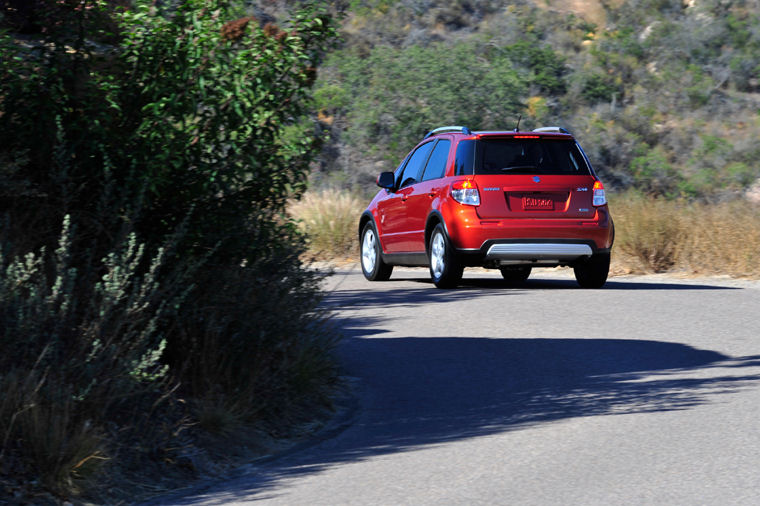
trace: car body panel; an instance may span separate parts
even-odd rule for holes
[[[483,175],[474,177],[480,190],[481,204],[477,209],[477,214],[484,219],[496,218],[500,219],[517,218],[550,219],[564,219],[593,218],[594,214],[592,203],[592,189],[595,179],[591,175],[577,176],[541,176],[519,175],[499,176]],[[539,182],[533,181],[538,178]]]

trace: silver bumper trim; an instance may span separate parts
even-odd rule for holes
[[[551,260],[571,260],[586,256],[591,256],[593,252],[590,246],[585,244],[543,243],[510,243],[508,244],[496,244],[490,247],[486,254],[486,260],[526,260],[530,261]]]

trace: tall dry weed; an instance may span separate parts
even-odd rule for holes
[[[741,277],[760,277],[760,206],[744,201],[723,202],[718,204],[677,201],[648,197],[633,192],[612,197],[611,208],[616,228],[615,265],[632,272],[653,272],[686,271],[698,274],[722,274]]]
[[[357,227],[359,216],[365,207],[365,203],[357,197],[343,191],[328,189],[308,192],[298,201],[293,203],[289,209],[290,214],[298,221],[300,229],[307,235],[309,248],[313,253],[323,257],[338,257],[357,253],[358,248]]]
[[[684,227],[688,232],[683,239],[679,260],[682,266],[694,272],[713,274],[728,274],[733,276],[748,277],[760,276],[760,206],[744,201],[733,201],[714,205],[706,204],[695,204],[684,210],[681,217]]]
[[[615,198],[611,204],[616,233],[616,261],[634,271],[657,272],[664,272],[676,266],[686,233],[678,203],[656,198],[650,198],[635,194],[627,194]]]

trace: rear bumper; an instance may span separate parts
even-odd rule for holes
[[[524,253],[529,256],[558,255],[562,257],[571,257],[582,249],[566,245],[578,244],[590,246],[592,254],[611,249],[614,238],[614,228],[606,206],[598,209],[593,219],[517,219],[485,220],[478,218],[473,209],[469,214],[469,209],[461,209],[455,219],[447,221],[447,231],[454,247],[462,253],[481,254],[485,258],[490,247],[496,244],[529,244],[544,245],[535,247],[519,246],[500,247],[491,252],[491,257],[498,254],[517,257]],[[553,243],[557,246],[545,246]]]
[[[561,239],[493,239],[486,241],[479,249],[457,249],[458,256],[463,264],[469,266],[477,266],[482,265],[488,267],[513,266],[518,265],[539,267],[546,266],[574,265],[589,259],[592,255],[609,253],[611,248],[598,248],[593,240]]]
[[[475,213],[464,217],[462,212],[458,220],[454,220],[449,224],[448,233],[461,261],[467,266],[483,265],[491,267],[514,265],[546,266],[573,265],[584,261],[592,255],[610,253],[614,239],[614,227],[606,206],[598,209],[593,219],[524,219],[480,220]]]
[[[572,261],[582,257],[589,257],[593,254],[593,250],[588,244],[576,243],[532,243],[496,243],[491,245],[486,252],[485,257],[486,261],[494,260],[504,262],[527,260],[533,261],[556,260]]]

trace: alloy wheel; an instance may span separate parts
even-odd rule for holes
[[[440,232],[436,232],[433,238],[431,249],[431,255],[430,259],[431,265],[431,271],[435,279],[440,279],[443,274],[445,267],[445,249],[446,247],[444,237]]]
[[[370,273],[374,271],[377,258],[376,240],[374,232],[370,227],[365,232],[362,244],[362,265],[365,271]]]

